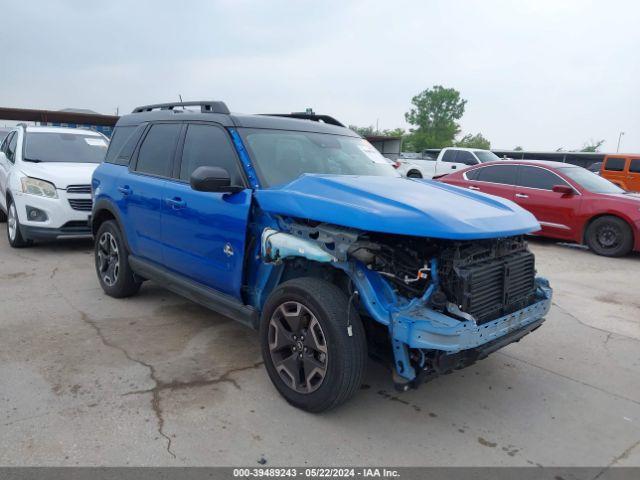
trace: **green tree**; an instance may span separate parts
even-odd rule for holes
[[[514,151],[523,151],[523,147],[521,146],[516,146],[514,149]]]
[[[415,151],[420,151],[426,148],[441,148],[452,145],[455,137],[460,131],[460,127],[457,122],[464,114],[466,100],[462,99],[459,92],[452,88],[445,88],[436,84],[432,89],[427,89],[412,98],[411,102],[413,106],[409,112],[405,113],[405,118],[407,122],[415,127],[404,145],[410,146]]]
[[[481,133],[475,134],[477,135],[468,134],[463,137],[458,141],[454,143],[454,146],[460,147],[484,149],[489,150],[490,148],[490,141],[484,137]]]
[[[364,137],[367,136],[371,136],[376,134],[373,126],[364,127],[360,127],[353,125],[349,125],[349,127],[348,128],[354,131],[360,135]]]
[[[604,139],[598,141],[594,141],[592,138],[590,141],[585,143],[580,151],[583,152],[596,152],[600,151],[598,150],[602,145],[605,141]]]

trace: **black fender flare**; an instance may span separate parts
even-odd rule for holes
[[[95,203],[93,207],[91,222],[91,227],[93,235],[95,236],[99,227],[97,220],[99,217],[99,213],[103,211],[108,211],[115,219],[119,227],[128,252],[131,252],[131,250],[126,233],[119,209],[107,198],[100,198]]]

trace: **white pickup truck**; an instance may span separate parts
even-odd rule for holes
[[[396,161],[395,165],[398,171],[404,176],[411,178],[432,178],[435,176],[442,176],[470,166],[491,161],[499,160],[500,158],[489,150],[476,149],[470,148],[446,147],[441,150],[436,158],[429,154],[419,154],[402,156]]]

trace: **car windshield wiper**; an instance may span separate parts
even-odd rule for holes
[[[26,156],[23,160],[28,162],[37,163],[41,163],[42,161],[41,159],[33,158],[26,158]]]

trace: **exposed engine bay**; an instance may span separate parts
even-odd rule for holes
[[[268,236],[281,234],[274,230],[263,233],[263,254],[276,260],[291,256],[306,256],[314,260],[340,262],[355,259],[385,278],[399,296],[410,300],[424,297],[428,289],[433,288],[427,295],[430,308],[461,319],[471,319],[479,325],[523,308],[535,301],[535,276],[534,255],[528,250],[526,242],[522,236],[497,239],[466,241],[456,241],[362,232],[326,224],[316,224],[292,222],[288,226],[290,231],[278,243]],[[307,241],[304,247],[292,241],[292,236]],[[432,271],[435,264],[438,272]],[[302,253],[295,248],[303,249]]]

